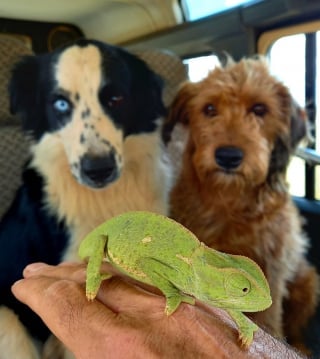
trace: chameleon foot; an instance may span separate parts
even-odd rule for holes
[[[234,320],[238,327],[239,337],[239,339],[243,348],[248,349],[251,344],[253,340],[254,333],[258,328],[259,327],[246,317],[243,313],[234,311],[235,310],[227,310],[227,311],[232,318]]]
[[[102,281],[108,279],[112,277],[112,274],[105,273],[103,274],[97,274],[90,276],[87,277],[86,284],[86,296],[89,301],[90,301],[94,300],[100,287]]]
[[[195,304],[195,300],[193,297],[185,295],[178,294],[178,295],[166,298],[166,303],[165,312],[167,316],[168,316],[175,312],[181,303],[182,302],[184,302],[193,305]]]

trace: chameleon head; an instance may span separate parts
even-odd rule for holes
[[[230,308],[232,308],[234,304],[238,310],[246,312],[254,312],[263,310],[269,307],[272,303],[269,286],[262,272],[260,278],[254,277],[245,271],[238,269],[236,272],[229,268],[229,273],[224,276],[224,289],[226,297],[225,304],[230,303]]]
[[[261,269],[255,262],[248,258],[242,256],[226,255],[227,261],[221,266],[216,266],[210,265],[204,270],[198,267],[197,276],[202,279],[197,281],[198,293],[201,293],[202,298],[197,298],[209,304],[218,307],[222,307],[226,309],[235,309],[242,312],[255,312],[264,310],[272,304],[269,285]]]

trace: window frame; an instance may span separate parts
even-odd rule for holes
[[[311,21],[292,26],[284,27],[262,33],[257,42],[257,49],[259,54],[267,55],[270,49],[275,42],[280,39],[287,36],[302,34],[305,34],[306,38],[306,46],[305,50],[306,56],[305,91],[305,96],[306,108],[311,126],[313,127],[315,132],[317,129],[315,125],[316,121],[316,70],[316,33],[320,31],[320,21]],[[316,173],[315,166],[320,165],[320,150],[316,151],[314,145],[308,143],[308,146],[304,148],[299,148],[296,153],[297,156],[305,160],[305,198],[311,200],[319,200],[316,196]],[[314,133],[314,136],[320,136],[320,131],[318,127],[318,133]],[[317,70],[320,71],[320,66]]]

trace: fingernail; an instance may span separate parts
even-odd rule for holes
[[[16,292],[16,288],[19,287],[20,283],[24,282],[23,281],[23,279],[19,279],[21,280],[18,280],[12,284],[11,289],[12,292],[15,296]]]
[[[48,266],[47,264],[40,262],[36,262],[38,263],[32,263],[26,266],[24,270],[25,271],[30,272],[34,272],[38,271],[38,270]]]
[[[18,280],[12,284],[11,288],[16,287],[14,286],[20,285],[18,284],[24,280],[22,279],[20,279]]]

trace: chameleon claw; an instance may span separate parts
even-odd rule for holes
[[[252,323],[251,322],[251,326],[247,328],[241,328],[243,329],[239,331],[239,339],[241,343],[241,347],[245,348],[243,349],[248,349],[252,343],[253,342],[254,334],[258,329],[258,327],[256,324]]]
[[[112,277],[112,274],[106,273],[102,273],[104,274],[101,274],[90,277],[87,278],[86,287],[86,296],[89,301],[93,301],[96,297],[100,286],[102,281],[108,279]]]
[[[174,313],[182,302],[189,303],[187,304],[194,305],[195,303],[195,298],[192,297],[187,295],[182,295],[181,294],[171,297],[167,297],[165,310],[165,314],[168,316],[169,316]]]
[[[241,343],[241,347],[245,349],[248,349],[250,346],[253,340],[253,334],[252,337],[247,337],[243,335],[239,335],[239,339]]]
[[[93,301],[95,298],[97,294],[98,293],[92,292],[88,292],[87,290],[86,295],[86,299],[87,297],[88,301]]]

